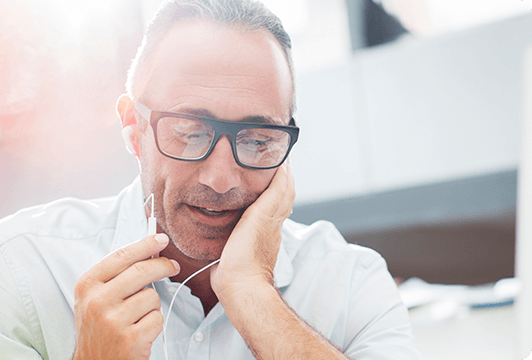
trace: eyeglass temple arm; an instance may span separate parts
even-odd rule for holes
[[[151,110],[138,101],[135,101],[135,107],[136,109],[140,114],[148,123],[149,125],[151,118]]]

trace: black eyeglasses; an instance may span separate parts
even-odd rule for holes
[[[157,148],[162,154],[174,159],[186,161],[201,161],[208,157],[221,136],[225,133],[229,136],[235,161],[240,165],[246,168],[257,169],[268,169],[278,167],[284,162],[293,146],[298,139],[299,129],[292,118],[289,126],[264,123],[255,123],[218,120],[189,114],[151,110],[137,100],[134,107],[150,124],[154,132]]]

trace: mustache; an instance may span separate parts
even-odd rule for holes
[[[243,191],[236,188],[232,189],[225,193],[218,193],[209,187],[201,184],[196,184],[186,189],[182,189],[178,195],[174,199],[177,203],[181,202],[190,205],[204,207],[212,207],[237,210],[235,209],[247,208],[257,199],[259,195]]]

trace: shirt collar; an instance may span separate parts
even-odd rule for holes
[[[132,184],[123,190],[119,195],[117,200],[120,204],[115,234],[111,248],[111,252],[132,243],[146,236],[147,236],[147,218],[144,204],[142,187],[140,177],[137,177]],[[283,240],[281,243],[274,272],[275,283],[278,288],[284,287],[290,284],[293,278],[293,269],[290,258],[283,243],[288,240],[289,235],[283,230]]]

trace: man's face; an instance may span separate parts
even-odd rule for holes
[[[276,123],[289,124],[292,95],[292,87],[288,64],[280,46],[271,34],[264,32],[243,32],[206,21],[190,20],[175,26],[161,43],[153,67],[153,72],[147,85],[146,95],[142,100],[145,105],[154,110],[190,113],[223,120],[238,121],[251,116],[259,116],[270,119]],[[243,212],[268,186],[276,170],[256,170],[244,168],[236,164],[227,135],[221,138],[207,159],[197,162],[176,161],[163,155],[156,148],[152,127],[140,126],[143,132],[139,144],[142,168],[142,180],[146,197],[154,192],[156,213],[160,227],[169,235],[180,252],[190,258],[200,260],[213,260],[219,258],[228,238]]]

